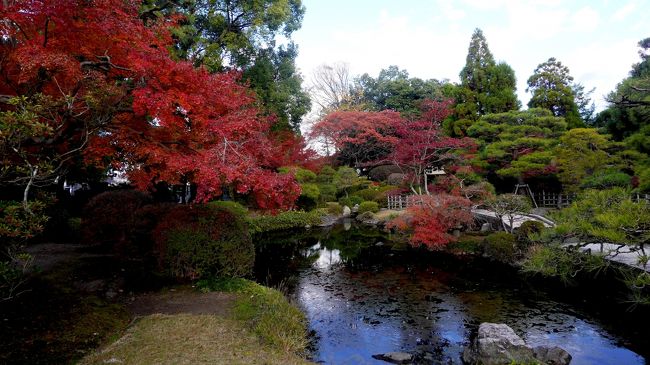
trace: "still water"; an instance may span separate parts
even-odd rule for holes
[[[605,303],[597,303],[598,297],[581,297],[577,295],[563,301],[570,291],[563,290],[561,294],[549,292],[531,281],[523,279],[512,270],[491,262],[469,258],[462,259],[393,245],[383,232],[349,225],[326,229],[275,235],[261,239],[256,270],[259,279],[287,290],[305,312],[314,335],[313,360],[327,364],[387,364],[372,358],[373,354],[395,351],[408,352],[416,356],[416,364],[460,364],[463,347],[467,345],[481,322],[507,323],[530,345],[558,345],[573,355],[572,364],[644,364],[649,351],[647,335],[642,328],[634,328],[612,316]]]

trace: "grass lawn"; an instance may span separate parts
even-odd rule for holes
[[[187,314],[167,315],[155,314],[140,319],[129,328],[124,336],[101,351],[82,360],[79,364],[240,364],[310,364],[306,360],[264,343],[243,321],[218,317],[214,315],[195,315]]]

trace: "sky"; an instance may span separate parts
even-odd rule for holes
[[[348,64],[352,75],[369,74],[375,78],[381,69],[394,65],[409,72],[410,76],[428,79],[459,81],[459,73],[464,65],[471,36],[475,28],[482,29],[495,60],[508,63],[515,71],[517,79],[517,93],[525,108],[530,96],[526,91],[526,81],[538,65],[553,56],[568,67],[572,76],[588,90],[595,88],[592,98],[600,111],[606,106],[605,97],[630,71],[631,65],[639,61],[637,42],[650,36],[650,0],[400,0],[303,0],[306,12],[301,29],[294,33],[292,39],[299,45],[299,55],[296,62],[307,83],[316,66],[326,63],[344,62]]]

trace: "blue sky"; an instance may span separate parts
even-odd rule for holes
[[[650,36],[650,0],[563,1],[559,0],[447,0],[302,0],[307,10],[302,27],[292,37],[299,46],[298,66],[308,82],[313,69],[323,63],[347,62],[353,75],[367,73],[375,77],[381,69],[393,64],[407,70],[413,77],[444,79],[456,82],[463,66],[472,32],[477,27],[483,30],[495,59],[507,62],[516,72],[519,97],[525,107],[529,97],[526,88],[526,81],[538,64],[554,56],[569,68],[573,77],[588,89],[597,88],[592,96],[600,110],[606,105],[604,98],[628,73],[632,64],[639,60],[637,41]]]

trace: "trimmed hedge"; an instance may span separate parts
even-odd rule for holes
[[[375,213],[379,211],[379,205],[377,202],[371,201],[364,201],[359,205],[358,214],[362,214],[366,212],[370,212]]]
[[[222,278],[244,277],[251,274],[255,257],[255,251],[246,221],[242,217],[232,213],[229,209],[207,205],[180,205],[173,208],[156,227],[154,234],[160,266],[163,271],[173,277],[185,279],[197,279],[209,277]]]
[[[514,261],[516,254],[516,240],[514,235],[506,232],[496,232],[487,236],[484,241],[484,250],[487,255],[498,261],[509,263]]]
[[[276,215],[262,215],[249,218],[250,227],[253,232],[258,233],[299,228],[317,225],[322,222],[322,217],[328,213],[327,209],[317,209],[309,212],[301,211],[290,211],[282,212]]]

